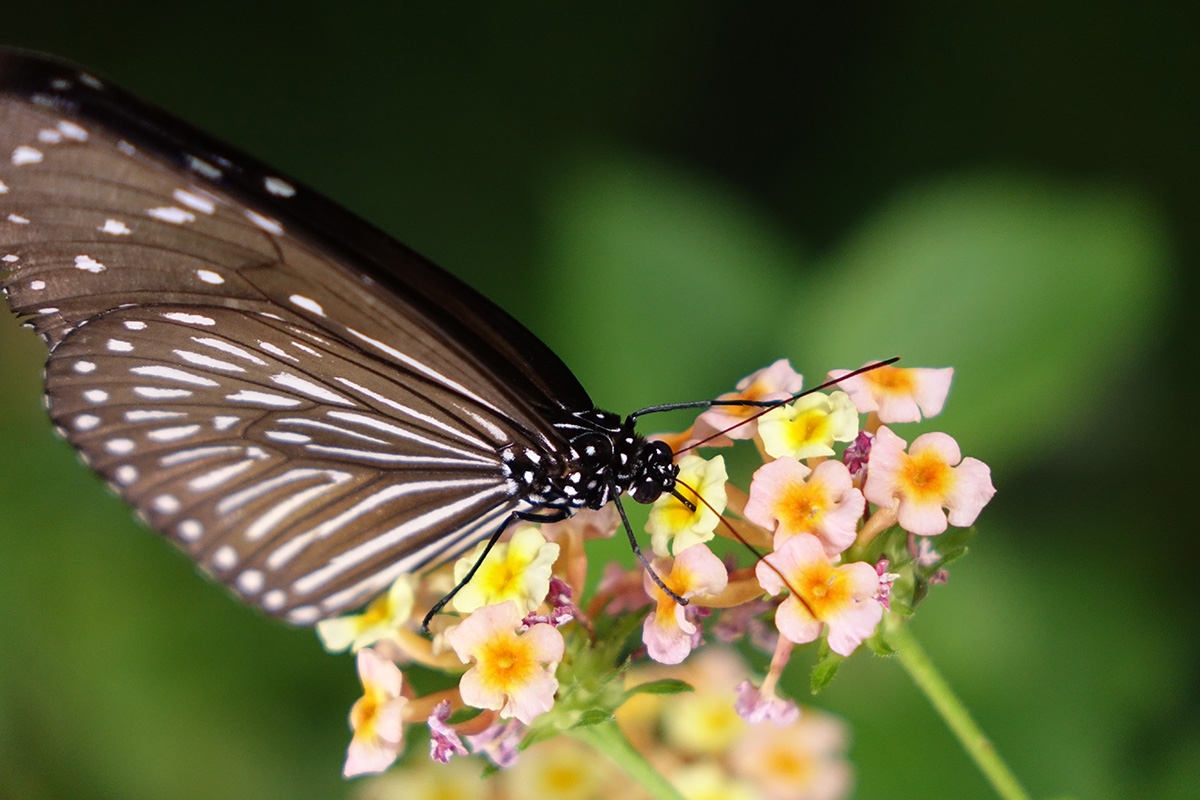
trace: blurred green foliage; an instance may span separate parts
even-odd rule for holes
[[[5,42],[57,52],[137,91],[323,190],[479,286],[550,341],[604,406],[617,410],[712,395],[773,358],[786,356],[814,382],[827,370],[899,353],[907,364],[958,368],[946,415],[933,421],[994,467],[999,496],[982,517],[970,552],[920,608],[914,629],[1035,796],[1190,798],[1200,760],[1200,639],[1195,591],[1196,536],[1184,510],[1194,485],[1196,327],[1200,108],[1197,10],[1191,5],[1037,5],[929,3],[900,10],[699,3],[593,8],[203,4],[190,8],[133,3],[120,15],[91,3],[46,3],[5,9]],[[280,798],[345,796],[354,789],[338,777],[357,687],[351,659],[323,654],[311,632],[286,629],[233,602],[130,516],[51,434],[40,407],[41,344],[4,317],[0,336],[0,798]],[[988,796],[986,786],[895,663],[857,653],[817,700],[852,723],[859,798]],[[803,700],[809,676],[798,663],[789,686]]]

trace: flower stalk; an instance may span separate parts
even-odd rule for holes
[[[606,756],[618,766],[632,779],[638,782],[655,800],[684,800],[683,795],[640,753],[635,749],[615,722],[611,719],[596,724],[577,727],[570,730],[569,734]]]
[[[1029,800],[1029,795],[945,679],[936,668],[907,626],[890,614],[884,625],[884,638],[895,652],[897,659],[938,713],[1000,797],[1006,800]]]

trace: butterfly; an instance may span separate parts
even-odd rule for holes
[[[44,401],[57,430],[141,517],[246,602],[295,624],[308,625],[362,605],[401,576],[455,558],[485,539],[493,543],[513,520],[553,521],[615,501],[623,519],[621,496],[649,504],[668,492],[680,498],[672,448],[636,434],[637,417],[658,411],[726,405],[769,406],[780,402],[710,401],[653,406],[623,417],[597,408],[572,372],[546,345],[498,306],[446,271],[304,185],[74,65],[43,55],[0,47],[0,287],[10,307],[48,346]],[[642,557],[626,518],[624,526],[636,553]]]
[[[360,605],[401,575],[453,558],[517,519],[556,520],[625,495],[646,503],[673,489],[676,471],[669,446],[636,435],[635,420],[597,409],[574,375],[546,345],[492,302],[436,265],[305,186],[76,66],[39,54],[5,49],[0,57],[0,284],[10,307],[48,346],[44,399],[52,421],[81,457],[153,527],[244,600],[295,624],[310,624]]]

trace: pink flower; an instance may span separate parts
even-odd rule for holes
[[[465,736],[473,753],[485,755],[496,767],[507,768],[516,763],[519,753],[519,746],[527,730],[526,726],[514,718],[506,722],[493,724],[478,734]]]
[[[445,638],[464,664],[474,660],[474,666],[464,674],[460,682],[460,693],[464,703],[476,708],[499,710],[501,718],[514,717],[527,724],[552,707],[558,686],[554,671],[564,652],[564,640],[558,630],[547,624],[534,624],[520,636],[516,632],[522,625],[522,614],[515,602],[507,601],[498,605],[485,606],[475,611],[456,627],[445,634]]]
[[[738,714],[749,723],[756,724],[768,721],[777,726],[791,725],[800,717],[800,710],[795,702],[779,697],[772,692],[765,694],[748,680],[743,680],[736,688],[738,697],[735,707]]]
[[[785,727],[754,726],[736,743],[731,759],[734,772],[755,784],[763,800],[840,800],[849,796],[854,777],[845,755],[849,740],[845,724],[839,720],[821,713],[809,710]]]
[[[882,616],[883,608],[875,598],[879,584],[878,574],[870,564],[855,562],[838,566],[832,565],[819,540],[811,534],[798,534],[784,542],[780,548],[760,561],[755,570],[760,583],[767,592],[775,595],[787,587],[791,592],[776,611],[775,621],[780,633],[790,641],[801,644],[816,640],[824,627],[828,627],[828,643],[833,652],[849,656],[864,639],[872,635]]]
[[[923,417],[933,417],[942,411],[953,377],[953,368],[902,368],[884,366],[847,379],[839,384],[851,397],[859,413],[877,412],[879,420],[884,423],[917,422]],[[832,380],[848,374],[850,370],[831,370],[827,376]]]
[[[974,458],[963,458],[955,439],[944,433],[927,433],[916,438],[908,452],[904,452],[906,442],[884,426],[878,430],[872,449],[864,491],[867,500],[881,507],[897,509],[897,518],[902,528],[921,537],[942,534],[947,528],[947,516],[942,509],[949,510],[949,524],[964,527],[971,525],[995,492],[987,465]]]
[[[357,669],[364,688],[364,695],[353,706],[350,715],[350,722],[354,735],[348,751],[343,773],[347,777],[384,771],[395,761],[403,746],[402,713],[408,699],[401,696],[402,674],[395,664],[381,657],[368,647],[357,652]]]
[[[769,366],[755,372],[738,382],[736,392],[719,395],[718,400],[739,400],[760,401],[785,400],[802,389],[803,377],[794,370],[787,359],[780,359]],[[746,421],[762,411],[762,407],[748,406],[714,406],[697,417],[697,431],[704,430],[715,432],[720,431],[732,439],[752,439],[757,430],[756,421]]]
[[[788,538],[801,533],[811,533],[820,539],[827,554],[832,556],[842,552],[855,541],[857,525],[865,507],[865,501],[861,492],[853,486],[849,471],[843,463],[836,461],[824,461],[813,470],[791,457],[783,456],[758,469],[752,479],[745,515],[748,520],[775,532],[774,544],[776,549]]]
[[[644,579],[645,591],[656,600],[656,606],[647,617],[643,626],[643,639],[650,657],[663,664],[678,664],[684,660],[693,647],[699,630],[694,620],[690,618],[685,607],[675,602],[654,583],[647,573]],[[717,594],[724,590],[728,581],[728,575],[722,562],[706,546],[697,544],[686,549],[673,559],[663,558],[654,560],[652,567],[668,587],[683,599],[705,594]]]
[[[427,721],[430,732],[430,759],[443,763],[448,763],[454,755],[466,755],[467,751],[458,735],[447,723],[451,713],[451,707],[449,701],[444,700],[435,706]]]

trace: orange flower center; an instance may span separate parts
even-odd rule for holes
[[[794,484],[782,495],[774,510],[782,529],[792,533],[811,532],[820,521],[828,504],[825,494],[818,486],[811,484]]]
[[[818,620],[823,621],[843,607],[850,599],[850,592],[846,576],[833,566],[827,563],[814,563],[803,570],[799,581],[793,584],[795,589]]]
[[[930,449],[916,454],[906,456],[901,471],[901,478],[909,493],[914,499],[926,501],[944,498],[948,493],[953,481],[953,474],[950,467],[939,454]]]
[[[907,394],[912,392],[914,385],[913,375],[909,370],[888,366],[884,366],[868,372],[865,376],[868,380],[891,394]]]
[[[792,786],[801,786],[807,783],[813,769],[812,758],[794,748],[780,747],[769,748],[765,756],[764,771],[779,781],[783,781]]]
[[[531,646],[513,633],[496,635],[481,648],[477,655],[477,660],[480,677],[486,686],[504,691],[520,687],[527,683],[538,667],[532,653]]]

